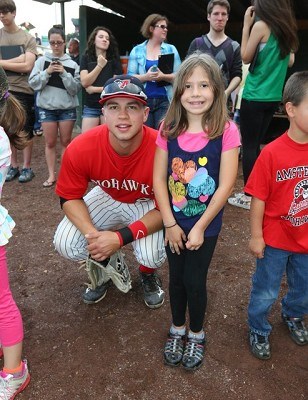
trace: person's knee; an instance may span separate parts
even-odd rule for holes
[[[56,251],[62,256],[68,259],[77,261],[85,259],[87,254],[86,245],[87,245],[86,238],[82,237],[80,231],[65,217],[59,225],[55,233],[53,241],[54,246]]]
[[[138,262],[142,265],[144,265],[150,268],[156,269],[162,266],[166,259],[166,254],[164,250],[165,249],[160,250],[156,250],[152,249],[151,251],[151,255],[148,253],[145,254],[141,253],[136,255],[136,258]]]

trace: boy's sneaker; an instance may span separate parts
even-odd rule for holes
[[[303,319],[299,318],[294,318],[286,316],[288,315],[282,314],[282,319],[285,323],[290,331],[290,335],[292,339],[296,344],[300,345],[304,345],[308,344],[308,331],[304,324],[304,323]]]
[[[31,181],[35,175],[31,168],[23,168],[21,171],[19,178],[19,182],[21,183],[25,183]]]
[[[20,174],[18,167],[14,167],[10,166],[10,167],[6,176],[5,182],[9,182],[13,180],[19,176]]]
[[[265,360],[270,358],[271,356],[270,349],[270,345],[269,341],[268,336],[263,336],[250,331],[249,334],[249,340],[251,352],[259,359]]]
[[[22,364],[23,364],[21,373],[12,375],[13,374],[5,374],[2,370],[0,373],[0,400],[12,400],[21,392],[27,387],[30,381],[30,376],[27,365],[27,361],[23,359]]]
[[[184,346],[185,336],[183,336],[169,332],[167,341],[166,342],[164,352],[164,363],[170,366],[178,366],[180,363],[182,359],[184,350]]]
[[[158,308],[163,304],[165,295],[164,291],[162,289],[162,285],[161,281],[156,272],[150,274],[142,272],[140,272],[141,281],[143,289],[144,295],[144,301],[146,305],[150,308],[154,309]]]
[[[187,337],[187,340],[182,360],[182,364],[185,369],[188,370],[196,370],[202,365],[204,357],[206,339],[200,339],[192,337]]]

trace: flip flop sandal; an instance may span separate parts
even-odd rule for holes
[[[56,181],[57,180],[51,181],[46,180],[43,184],[43,187],[48,188],[52,187],[55,183]]]

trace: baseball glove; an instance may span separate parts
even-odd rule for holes
[[[112,281],[119,290],[126,293],[132,288],[130,274],[127,266],[124,260],[123,254],[121,251],[117,251],[108,259],[104,261],[100,262],[94,260],[89,256],[85,263],[85,269],[88,274],[90,281],[89,287],[93,290],[97,287],[105,283],[111,279]]]

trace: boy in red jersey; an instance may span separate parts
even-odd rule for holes
[[[288,291],[282,299],[282,319],[287,326],[294,342],[299,345],[308,345],[308,332],[304,322],[304,317],[308,312],[308,166],[307,162],[308,146],[308,71],[302,71],[292,75],[286,83],[283,96],[283,102],[290,121],[290,126],[288,131],[263,149],[255,164],[244,190],[252,196],[251,211],[251,237],[249,245],[251,252],[257,259],[256,271],[253,277],[251,295],[248,310],[248,316],[250,347],[253,354],[260,359],[267,359],[271,357],[269,338],[272,328],[267,319],[269,312],[279,293],[282,276],[286,273],[288,285]]]
[[[139,268],[144,295],[144,302],[151,308],[158,308],[163,304],[164,296],[160,280],[155,271],[165,260],[162,229],[162,220],[159,212],[155,207],[152,176],[157,131],[143,125],[147,118],[149,110],[146,104],[146,96],[141,83],[137,78],[127,75],[121,75],[107,81],[101,96],[105,124],[94,128],[74,139],[65,152],[55,192],[59,195],[65,216],[57,229],[54,240],[55,247],[62,256],[77,261],[87,259],[88,253],[96,264],[100,263],[104,273],[99,285],[87,288],[83,295],[84,302],[88,304],[96,303],[105,297],[110,277],[120,290],[127,292],[131,286],[129,272],[123,258],[120,248],[124,245],[132,242],[135,257],[140,264]],[[95,183],[95,187],[84,197],[89,182]],[[114,275],[107,275],[111,267]]]

